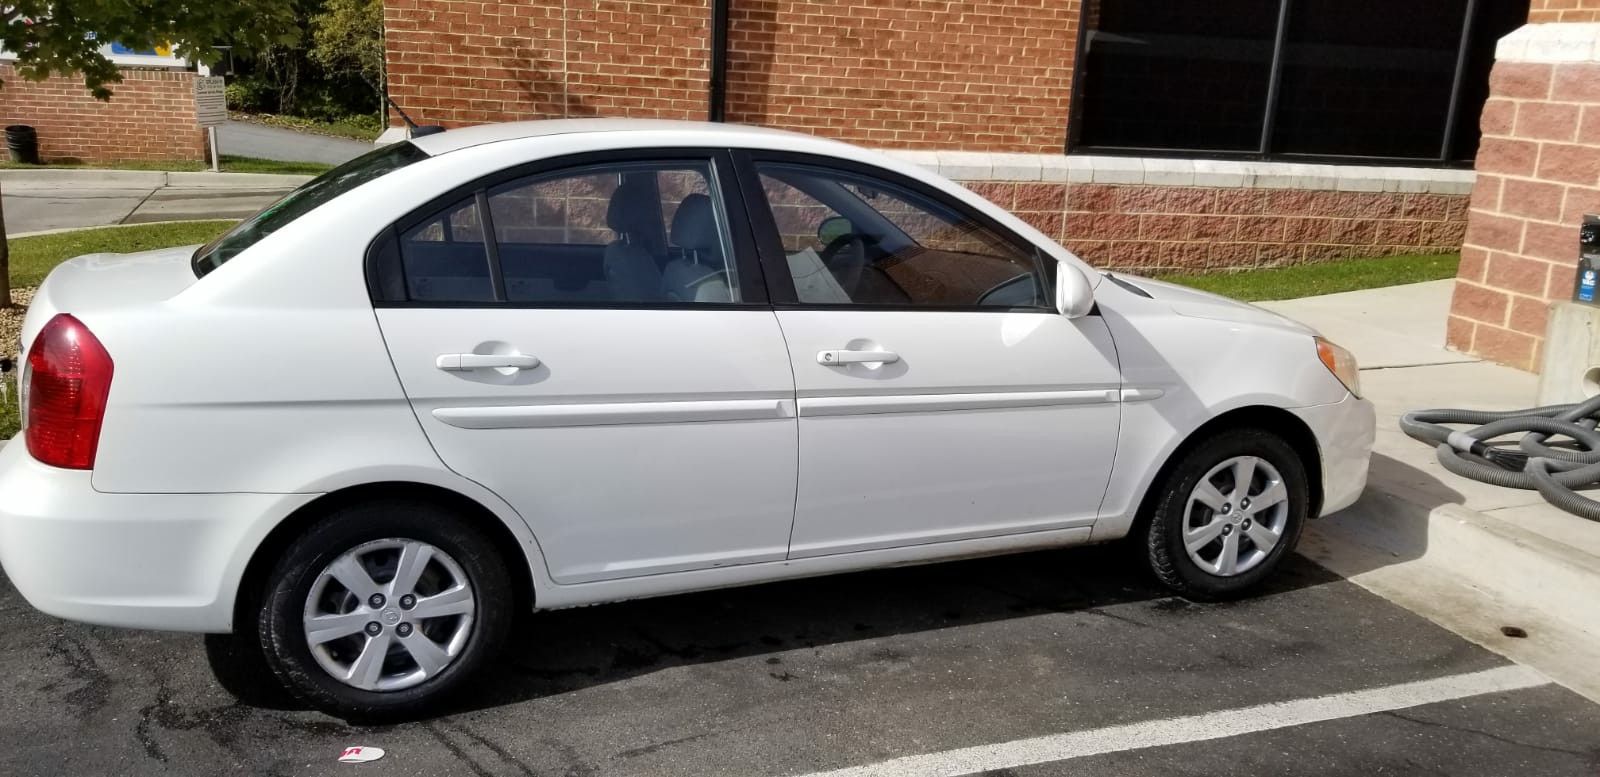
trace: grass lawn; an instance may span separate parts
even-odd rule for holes
[[[1344,260],[1272,269],[1197,275],[1165,275],[1158,278],[1244,301],[1282,300],[1421,282],[1455,277],[1460,259],[1460,254],[1418,255]]]
[[[0,169],[104,169],[150,171],[186,172],[205,171],[210,169],[209,163],[189,160],[133,160],[95,164],[66,161],[51,162],[43,165],[30,165],[0,159]],[[332,165],[312,162],[291,162],[225,155],[220,158],[220,166],[223,172],[292,174],[316,175],[331,169]]]
[[[106,252],[122,253],[208,242],[237,222],[231,221],[200,221],[178,223],[141,225],[92,229],[52,235],[42,235],[9,240],[11,279],[12,286],[18,288],[38,285],[55,266],[64,260],[84,254]]]

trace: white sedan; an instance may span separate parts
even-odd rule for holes
[[[1289,555],[1307,519],[1349,506],[1363,489],[1375,423],[1350,354],[1301,325],[1251,306],[1164,283],[1098,273],[1024,222],[952,182],[864,149],[796,134],[711,124],[584,119],[483,126],[415,138],[371,152],[316,179],[204,247],[79,257],[58,267],[39,289],[23,328],[23,434],[0,452],[0,564],[32,606],[67,619],[126,627],[224,633],[304,701],[339,715],[412,715],[456,689],[500,650],[518,613],[925,561],[1133,538],[1162,582],[1185,596],[1230,597],[1261,583]]]

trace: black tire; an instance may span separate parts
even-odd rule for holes
[[[1189,448],[1153,487],[1149,514],[1141,542],[1151,569],[1160,582],[1182,596],[1203,600],[1222,600],[1243,596],[1270,576],[1297,544],[1309,512],[1310,482],[1299,454],[1282,437],[1263,429],[1236,429],[1219,433]],[[1237,456],[1255,456],[1268,462],[1279,472],[1287,492],[1287,521],[1276,546],[1254,567],[1235,576],[1223,577],[1203,569],[1190,557],[1184,545],[1183,536],[1189,497],[1204,476],[1218,465]]]
[[[349,720],[379,722],[421,717],[435,710],[501,651],[514,618],[514,594],[504,557],[484,535],[456,513],[429,504],[395,500],[380,500],[351,505],[335,510],[290,544],[268,576],[257,625],[261,651],[276,677],[295,697],[320,710]],[[303,620],[308,595],[321,572],[338,557],[364,543],[388,538],[424,542],[444,552],[462,569],[476,599],[469,632],[459,654],[437,674],[412,687],[390,691],[365,690],[347,684],[329,674],[313,657],[306,638]]]

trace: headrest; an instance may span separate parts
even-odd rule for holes
[[[687,196],[680,204],[672,220],[670,239],[676,246],[715,257],[720,257],[722,243],[713,210],[712,202],[707,195],[698,193]]]
[[[645,176],[634,175],[626,177],[621,185],[614,191],[609,202],[606,217],[607,226],[613,231],[622,234],[632,234],[645,231],[640,224],[647,224],[653,211],[650,200],[654,195],[654,189],[649,178]]]

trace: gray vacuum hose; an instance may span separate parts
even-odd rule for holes
[[[1410,437],[1435,446],[1439,463],[1456,475],[1498,486],[1539,491],[1551,505],[1583,518],[1600,521],[1600,502],[1575,493],[1575,489],[1600,486],[1600,432],[1595,431],[1600,419],[1600,396],[1584,402],[1499,412],[1446,409],[1420,410],[1405,414],[1400,420],[1400,428]],[[1517,449],[1488,444],[1495,439],[1522,432]],[[1553,437],[1568,438],[1575,446],[1546,444]],[[1453,429],[1443,424],[1476,424],[1475,429]]]

